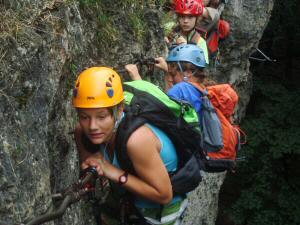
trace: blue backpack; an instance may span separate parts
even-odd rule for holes
[[[201,123],[202,131],[202,148],[206,150],[208,152],[216,152],[223,148],[224,147],[223,138],[222,126],[216,111],[213,105],[209,99],[208,96],[208,92],[209,91],[205,90],[201,92],[203,96],[202,99],[202,117],[200,123]]]

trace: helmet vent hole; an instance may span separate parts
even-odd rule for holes
[[[74,89],[73,92],[73,97],[76,98],[78,94],[78,93],[77,89]]]
[[[111,99],[114,95],[114,90],[112,89],[108,89],[107,92],[108,95]]]

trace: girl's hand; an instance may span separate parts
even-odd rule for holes
[[[104,159],[103,155],[99,154],[99,157],[89,157],[81,164],[85,166],[85,168],[90,167],[95,167],[95,168],[100,176],[103,176],[115,182],[118,182],[119,176],[125,172],[121,170],[116,167],[106,160]]]
[[[140,75],[138,70],[137,65],[133,64],[129,64],[125,66],[125,68],[127,71],[132,80],[142,80],[141,76]]]
[[[81,165],[82,169],[85,169],[89,167],[95,167],[97,171],[100,176],[105,176],[104,169],[104,159],[102,155],[100,154],[99,154],[95,156],[91,156],[87,158],[83,161]]]
[[[164,72],[168,72],[168,67],[167,63],[163,57],[157,57],[159,58],[155,58],[155,67],[156,67],[164,71]]]
[[[187,44],[187,40],[183,37],[181,36],[176,39],[176,43],[177,45],[182,44]]]

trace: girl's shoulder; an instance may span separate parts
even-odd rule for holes
[[[175,85],[168,91],[168,95],[176,99],[182,99],[187,100],[197,98],[202,96],[202,94],[195,86],[188,82],[180,82]]]
[[[140,146],[156,146],[157,141],[157,137],[156,136],[153,132],[151,128],[145,124],[144,124],[131,133],[130,137],[128,138],[127,147],[128,152],[130,152],[130,149],[140,149]]]
[[[197,91],[197,89],[194,85],[189,82],[181,81],[183,82],[180,82],[174,85],[173,88],[180,89],[188,89],[192,90],[196,89]]]

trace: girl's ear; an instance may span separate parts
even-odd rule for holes
[[[193,74],[192,70],[188,69],[186,72],[186,76],[189,78],[193,76]]]

